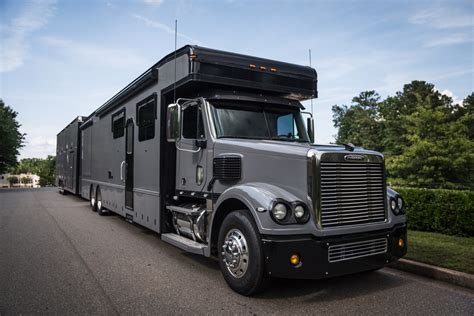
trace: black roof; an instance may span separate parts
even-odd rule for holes
[[[281,96],[296,100],[303,100],[317,96],[317,75],[316,70],[310,67],[293,64],[257,57],[191,45],[186,45],[165,56],[101,106],[90,116],[97,115],[102,116],[152,84],[158,80],[158,68],[175,58],[186,54],[193,57],[192,61],[196,63],[192,77],[187,78],[187,82],[201,82],[211,84],[218,84],[247,89],[273,90],[274,93],[280,92]]]

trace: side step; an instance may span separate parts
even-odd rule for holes
[[[161,239],[166,242],[186,251],[192,253],[203,255],[208,246],[204,244],[200,243],[173,233],[166,233],[161,235]]]

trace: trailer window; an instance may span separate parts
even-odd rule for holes
[[[113,138],[115,139],[124,136],[125,120],[125,109],[123,109],[118,112],[112,115],[112,128]]]
[[[139,129],[138,136],[138,141],[143,141],[153,139],[155,135],[155,130],[156,108],[156,94],[153,95],[138,103],[137,106],[137,123]]]
[[[182,131],[183,138],[190,139],[201,139],[205,138],[204,127],[202,113],[200,106],[194,105],[195,106],[190,106],[186,108],[183,112],[183,133]]]

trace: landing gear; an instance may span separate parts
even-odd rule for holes
[[[264,289],[268,281],[268,277],[265,272],[265,267],[264,256],[259,233],[251,214],[246,210],[239,210],[231,212],[227,215],[223,222],[219,233],[218,244],[219,261],[221,270],[226,281],[231,288],[242,295],[252,295],[257,293]]]

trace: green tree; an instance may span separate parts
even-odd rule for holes
[[[10,172],[14,174],[29,173],[38,175],[40,177],[39,184],[40,186],[53,185],[55,180],[56,157],[49,155],[46,159],[36,158],[26,158],[21,160],[15,167],[10,169]]]
[[[473,138],[474,120],[473,109],[474,93],[467,97],[462,105],[454,104],[450,97],[440,94],[432,84],[422,81],[414,81],[405,85],[401,91],[383,101],[370,96],[378,96],[374,91],[364,92],[353,100],[354,104],[350,107],[337,105],[333,107],[333,115],[335,126],[339,128],[337,138],[338,142],[352,142],[363,147],[380,151],[385,154],[388,176],[394,183],[426,187],[473,188],[474,143]]]
[[[336,138],[336,142],[341,143],[352,143],[359,146],[362,146],[376,150],[383,151],[382,143],[379,141],[382,133],[382,125],[379,116],[379,104],[380,96],[374,91],[366,91],[353,98],[351,106],[342,105],[342,106],[335,105],[332,107],[334,124],[339,130]]]
[[[18,178],[15,176],[9,176],[7,179],[7,180],[9,183],[10,187],[12,187],[16,184],[18,183]]]
[[[17,162],[17,157],[19,153],[19,149],[23,146],[24,136],[26,136],[19,131],[21,125],[16,121],[17,113],[14,111],[0,99],[0,173],[5,173],[10,168],[14,166]]]
[[[39,184],[40,186],[53,185],[54,185],[55,179],[56,158],[57,157],[48,155],[47,159],[42,160],[41,166],[39,172],[36,174],[40,177]]]

